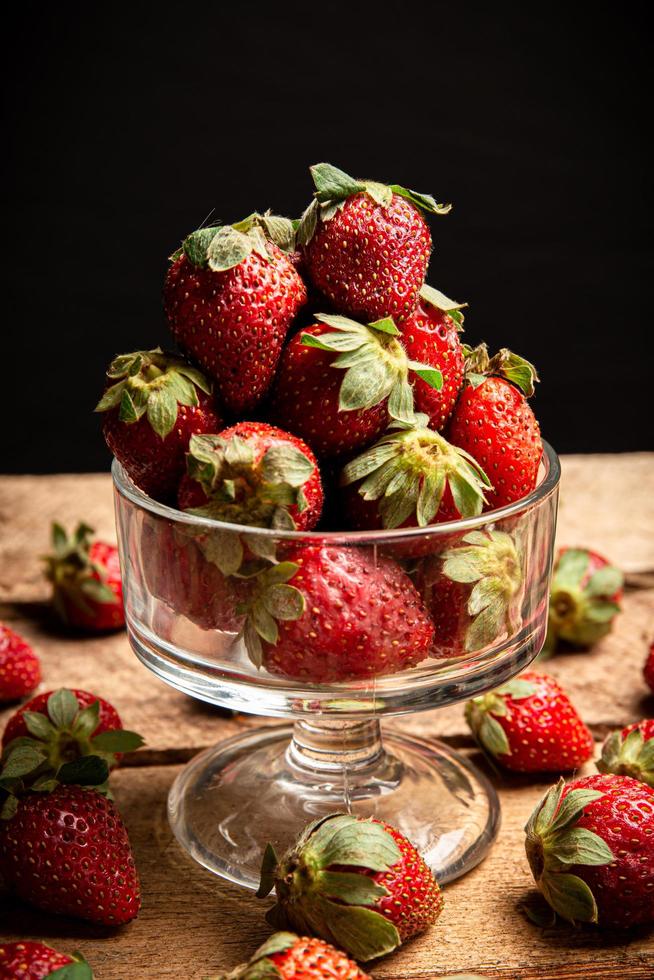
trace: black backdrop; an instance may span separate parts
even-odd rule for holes
[[[213,217],[233,221],[256,208],[297,215],[311,193],[306,166],[324,158],[355,174],[404,183],[456,204],[451,216],[431,221],[435,247],[430,276],[433,285],[470,304],[466,339],[511,347],[538,363],[543,380],[535,404],[545,434],[561,452],[646,449],[651,442],[650,369],[645,327],[650,317],[652,175],[645,142],[651,123],[647,65],[651,55],[645,4],[544,5],[524,4],[519,14],[500,4],[433,4],[428,13],[368,4],[245,3],[109,4],[24,2],[5,19],[6,175],[3,393],[17,376],[21,389],[5,410],[3,468],[8,471],[94,470],[109,465],[92,408],[111,354],[168,341],[159,300],[167,253],[214,208]]]

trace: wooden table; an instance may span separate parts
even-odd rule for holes
[[[114,536],[110,477],[101,475],[0,478],[0,618],[25,635],[42,656],[46,687],[78,686],[108,697],[118,707],[126,726],[143,732],[148,746],[129,758],[113,778],[116,798],[128,825],[143,885],[143,911],[135,922],[117,932],[39,913],[6,897],[0,900],[0,934],[5,939],[40,938],[67,951],[79,948],[94,966],[98,980],[199,978],[231,968],[246,957],[267,934],[261,904],[249,893],[229,885],[196,866],[177,846],[166,823],[166,793],[180,766],[197,751],[261,721],[244,716],[234,718],[173,691],[151,675],[133,656],[124,633],[96,639],[72,638],[53,623],[46,605],[48,590],[41,577],[38,556],[47,551],[49,522],[55,518],[69,525],[82,516],[104,535]],[[500,793],[504,820],[498,841],[484,864],[446,889],[446,908],[435,928],[373,968],[374,977],[390,980],[418,980],[473,971],[498,980],[654,978],[654,929],[622,935],[560,927],[544,930],[531,924],[520,908],[535,892],[524,855],[522,827],[548,782],[492,775]],[[654,699],[648,696],[641,674],[647,642],[654,634],[654,453],[565,458],[559,529],[560,543],[593,545],[627,570],[629,586],[617,629],[590,654],[560,655],[546,666],[566,687],[599,741],[611,729],[654,712]],[[476,756],[459,706],[389,722],[399,729],[440,738]],[[1,725],[10,712],[0,712]]]

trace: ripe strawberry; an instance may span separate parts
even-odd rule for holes
[[[75,689],[60,689],[39,694],[21,707],[8,720],[2,738],[2,747],[5,751],[15,739],[29,738],[32,745],[44,754],[49,765],[54,768],[83,756],[96,755],[104,758],[110,769],[119,762],[123,753],[135,750],[144,743],[138,734],[124,729],[119,714],[109,702],[86,691]]]
[[[28,643],[19,635],[4,624],[0,623],[0,702],[7,702],[20,699],[32,693],[41,681],[41,670],[40,661]]]
[[[592,735],[564,692],[552,677],[534,672],[527,672],[495,690],[469,701],[466,706],[466,719],[479,745],[508,769],[519,772],[556,772],[576,769],[593,756],[594,746]]]
[[[219,431],[223,424],[215,406],[209,381],[197,370],[178,357],[166,354],[158,348],[150,351],[138,351],[116,357],[107,370],[108,386],[94,411],[104,413],[103,433],[108,446],[133,481],[143,492],[156,499],[166,500],[175,492],[184,470],[184,457],[191,435],[198,433]]]
[[[59,952],[40,942],[24,940],[23,941],[0,944],[0,980],[42,980],[47,977],[61,978],[61,980],[93,980],[93,974],[87,962],[77,953],[72,957]],[[65,973],[61,968],[66,967]]]
[[[45,575],[53,585],[53,605],[60,618],[68,625],[79,629],[100,632],[124,627],[125,623],[119,556],[116,546],[99,540],[92,540],[93,529],[83,523],[79,524],[73,535],[69,537],[61,525],[54,523],[52,527],[53,554],[46,557]]]
[[[520,628],[524,578],[523,557],[511,535],[499,530],[471,531],[461,538],[458,544],[420,563],[413,578],[435,625],[434,656],[452,658],[483,649],[503,637],[515,633]]]
[[[263,666],[272,673],[314,683],[331,683],[392,673],[412,667],[427,657],[434,632],[433,625],[411,580],[394,560],[382,557],[375,558],[365,550],[314,545],[303,546],[289,545],[284,552],[284,561],[256,577],[254,599],[249,608],[244,637],[251,658],[257,666]]]
[[[523,498],[535,488],[542,451],[539,425],[525,397],[533,394],[534,383],[538,378],[535,368],[528,362],[504,348],[490,360],[484,344],[474,350],[465,347],[467,383],[462,390],[449,422],[446,435],[451,442],[469,452],[485,470],[494,488],[487,495],[486,510],[499,508]]]
[[[553,910],[568,921],[596,923],[603,927],[623,928],[654,921],[654,790],[631,778],[613,775],[595,775],[578,779],[566,786],[562,780],[550,789],[532,815],[526,827],[526,851],[536,883]]]
[[[343,514],[348,524],[358,530],[420,526],[479,515],[482,511],[489,484],[485,474],[472,456],[450,443],[440,434],[428,428],[418,427],[391,432],[344,467],[341,476]]]
[[[310,530],[317,524],[322,510],[323,496],[320,474],[315,456],[306,444],[292,435],[265,423],[257,422],[242,422],[215,435],[192,436],[187,459],[187,473],[182,480],[178,493],[178,506],[182,509],[228,523]]]
[[[289,326],[307,298],[305,286],[289,258],[273,239],[280,241],[292,251],[292,224],[281,218],[281,238],[270,224],[270,217],[254,215],[237,225],[200,229],[189,236],[175,255],[165,281],[164,302],[171,330],[178,344],[217,381],[221,401],[231,413],[239,414],[253,410],[270,387]]]
[[[433,874],[410,841],[394,828],[379,820],[346,814],[333,814],[308,825],[280,862],[271,845],[266,848],[258,897],[265,897],[274,887],[278,903],[272,911],[272,920],[283,922],[302,932],[309,932],[344,949],[358,960],[366,961],[390,952],[434,923],[442,910],[442,895]]]
[[[608,736],[603,745],[601,758],[597,763],[598,770],[602,773],[613,773],[618,775],[629,776],[645,783],[654,788],[654,719],[644,719]]]
[[[547,650],[552,651],[560,639],[579,647],[590,647],[611,631],[613,621],[619,612],[622,596],[623,576],[621,571],[596,552],[587,549],[565,548],[559,552],[553,573],[550,596]]]
[[[650,646],[648,656],[643,671],[643,675],[647,684],[652,692],[654,692],[654,641]]]
[[[283,980],[372,980],[357,965],[343,953],[320,939],[303,937],[285,932],[278,932],[263,944],[255,953],[249,961],[228,974],[222,974],[212,980],[259,980],[279,978]]]
[[[302,437],[320,457],[338,456],[367,444],[378,436],[388,425],[389,417],[407,425],[416,425],[419,419],[414,412],[414,383],[420,382],[426,389],[442,387],[441,371],[428,358],[440,363],[442,354],[436,341],[429,345],[414,343],[427,358],[425,362],[413,360],[407,355],[400,331],[390,317],[367,324],[360,323],[342,316],[317,314],[320,324],[314,324],[293,337],[282,356],[271,401],[271,416],[284,428]]]
[[[304,213],[298,231],[298,240],[302,246],[305,264],[312,282],[330,301],[336,310],[371,321],[391,315],[399,323],[414,312],[423,283],[431,249],[431,235],[419,209],[436,214],[446,214],[451,207],[438,204],[430,195],[424,195],[399,186],[356,180],[329,164],[321,163],[310,168],[316,189],[312,203]]]

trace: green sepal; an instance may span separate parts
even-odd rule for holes
[[[535,390],[535,383],[540,380],[535,366],[530,362],[506,348],[502,348],[491,358],[488,353],[487,345],[483,343],[474,348],[464,345],[462,347],[466,365],[466,378],[473,387],[479,386],[487,377],[492,376],[502,377],[509,381],[522,391],[527,397],[531,397]]]
[[[338,903],[323,900],[318,903],[320,920],[324,921],[334,945],[345,950],[357,960],[364,962],[389,954],[401,946],[401,939],[397,927],[380,913],[369,908],[358,906],[345,906]]]
[[[47,974],[48,980],[94,980],[94,975],[88,963],[79,952],[73,954],[74,958],[74,962],[65,965],[52,972]]]
[[[423,301],[437,310],[445,313],[454,321],[457,331],[463,331],[464,315],[462,311],[469,305],[466,303],[459,303],[449,298],[439,290],[425,283],[420,290],[420,296]]]
[[[332,817],[320,825],[311,836],[306,846],[306,851],[318,867],[325,869],[335,864],[362,867],[375,871],[386,871],[401,859],[401,853],[394,839],[382,825],[368,820],[360,820],[348,814],[341,814]]]
[[[624,739],[620,731],[615,732],[608,736],[603,745],[601,758],[596,762],[597,768],[601,773],[612,773],[637,779],[649,786],[654,787],[654,738],[645,739],[642,729],[636,727]]]
[[[278,562],[271,568],[265,568],[252,577],[253,595],[244,611],[246,618],[240,637],[243,641],[251,661],[258,670],[263,664],[263,648],[262,641],[273,646],[277,644],[279,636],[277,621],[294,621],[301,618],[306,608],[306,601],[302,592],[294,586],[287,584],[299,569],[299,565],[291,562]]]
[[[514,700],[523,700],[533,695],[537,689],[530,682],[516,678],[485,694],[470,700],[465,706],[465,718],[480,748],[495,758],[513,753],[505,730],[497,719],[506,717],[508,713],[506,699],[508,695]]]
[[[555,649],[557,640],[561,639],[577,647],[586,648],[593,645],[610,632],[614,618],[621,610],[615,596],[620,593],[624,583],[623,573],[615,566],[607,565],[590,575],[586,581],[590,564],[590,555],[585,549],[569,548],[561,552],[554,569],[550,594],[548,633],[548,648]]]
[[[215,272],[225,272],[239,265],[254,252],[267,262],[270,257],[266,241],[282,241],[289,252],[293,250],[287,246],[294,245],[294,229],[291,220],[273,216],[268,212],[264,215],[254,213],[241,221],[230,225],[217,226],[198,229],[187,236],[180,249],[170,257],[174,261],[182,254],[197,268],[209,269]]]
[[[87,786],[94,786],[104,784],[108,778],[109,770],[106,760],[95,755],[87,755],[61,765],[56,774],[57,781],[63,784],[73,784]]]
[[[430,213],[440,215],[448,214],[452,208],[452,204],[439,204],[432,195],[414,191],[397,184],[389,185],[392,192],[404,198],[420,208]]]

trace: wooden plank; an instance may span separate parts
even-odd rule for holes
[[[117,932],[41,914],[9,901],[0,904],[5,939],[37,937],[69,951],[78,947],[96,968],[98,980],[124,980],[129,976],[163,980],[182,977],[199,978],[232,967],[245,958],[268,934],[263,914],[269,903],[258,901],[253,895],[221,881],[195,865],[176,845],[165,818],[165,797],[177,767],[164,766],[146,769],[125,769],[115,774],[115,795],[128,825],[142,879],[144,901],[142,915],[129,926]],[[529,785],[520,780],[505,779],[502,785],[503,825],[498,842],[484,864],[446,889],[444,912],[435,927],[397,953],[370,967],[378,980],[421,980],[461,972],[476,972],[496,980],[587,980],[591,978],[650,980],[654,973],[654,935],[646,929],[625,936],[563,927],[544,931],[530,924],[519,907],[534,893],[523,847],[523,825],[546,784]]]

